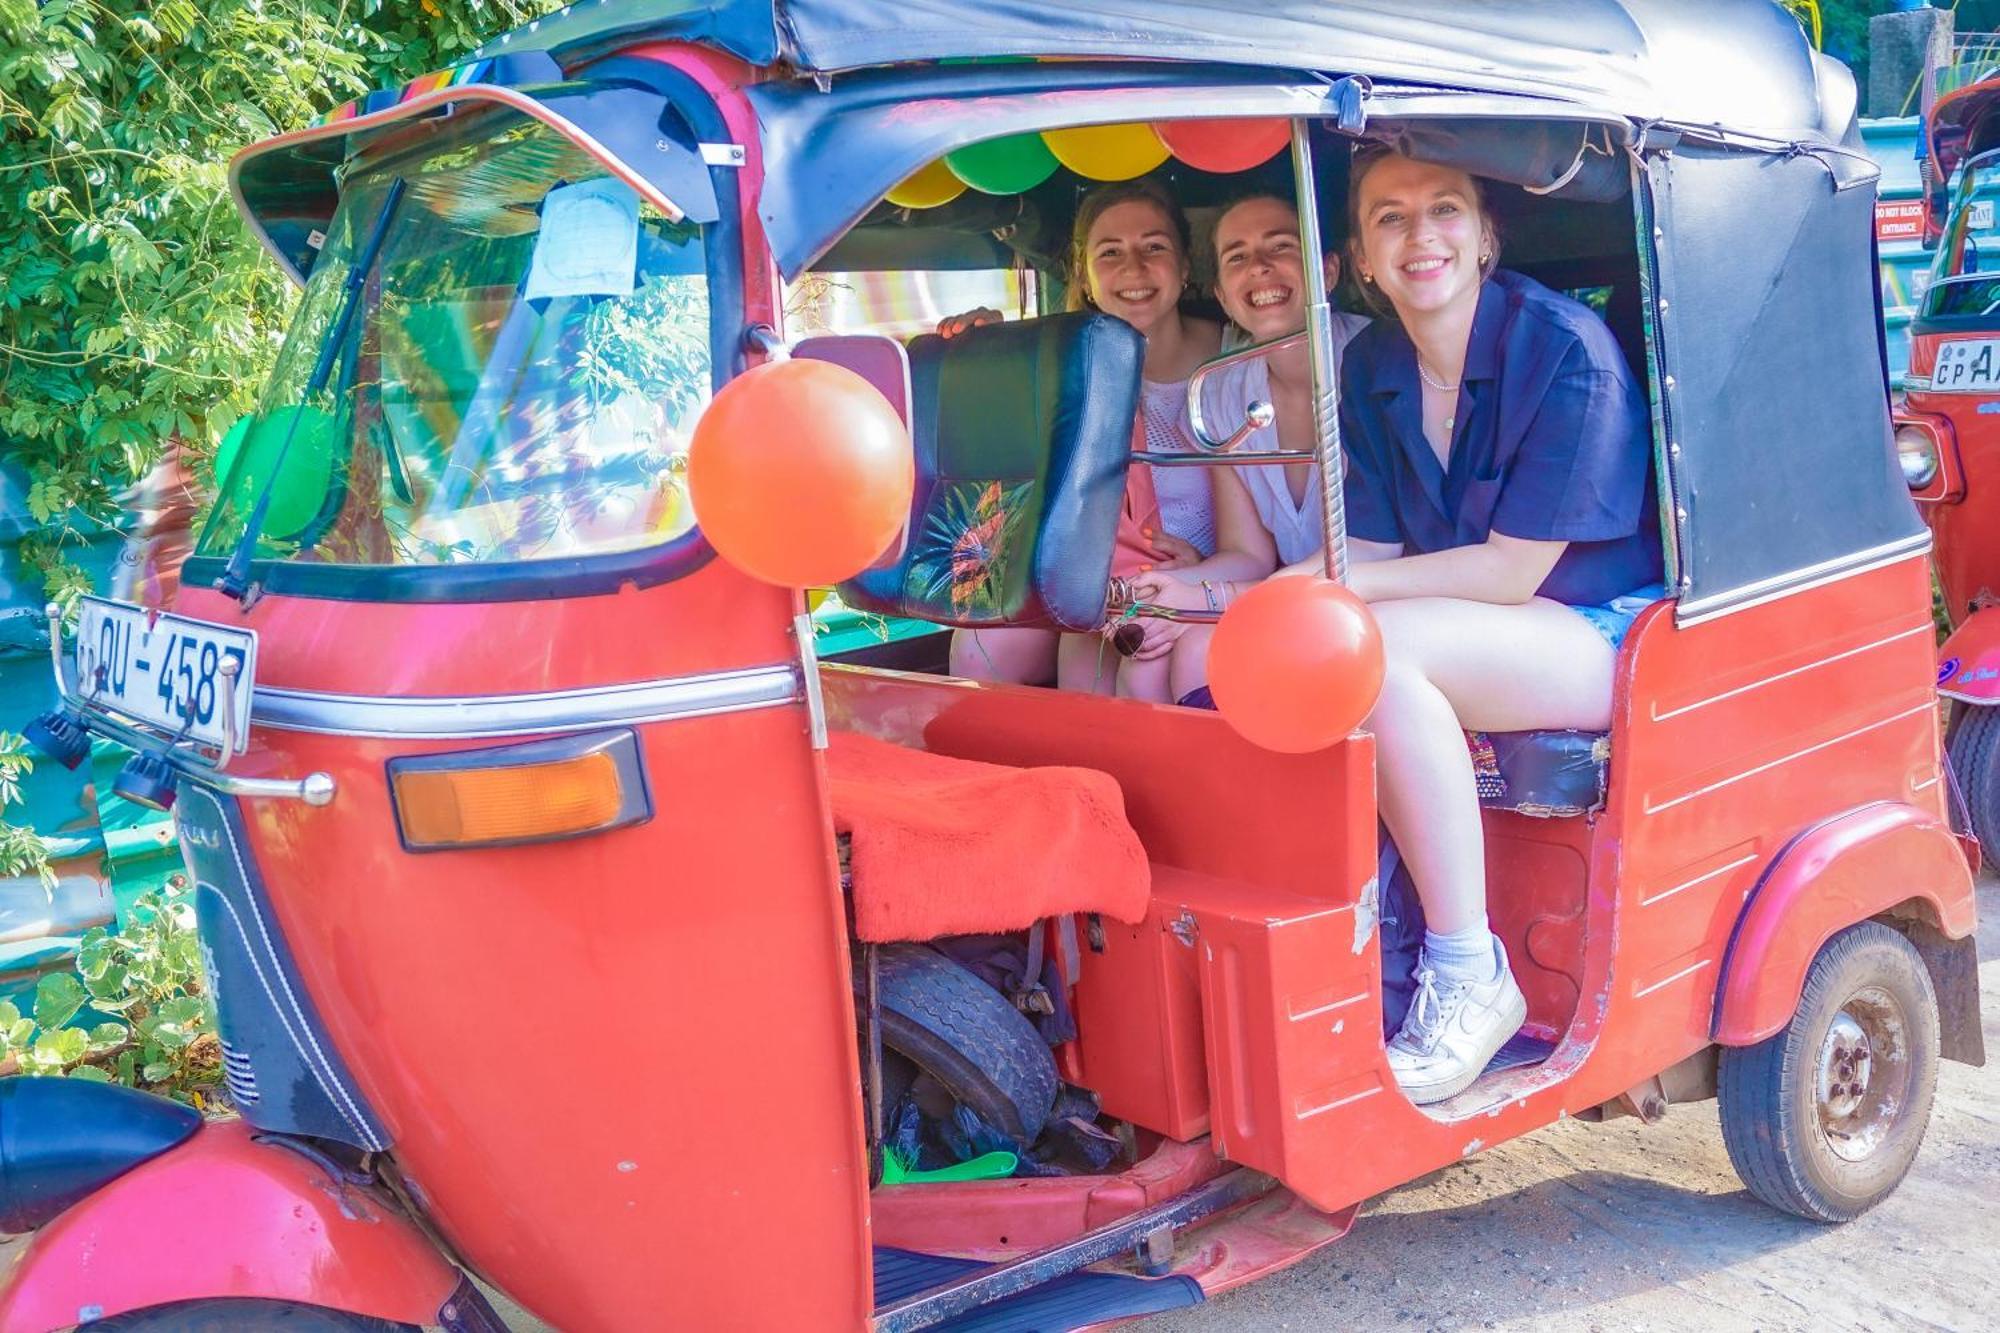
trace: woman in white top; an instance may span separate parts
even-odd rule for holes
[[[1140,411],[1148,451],[1185,453],[1193,448],[1186,426],[1185,382],[1197,366],[1217,354],[1222,334],[1216,323],[1185,314],[1180,305],[1191,276],[1187,218],[1159,183],[1143,179],[1101,187],[1085,198],[1075,220],[1071,260],[1073,309],[1096,309],[1128,321],[1146,338]],[[1059,683],[1060,687],[1165,699],[1168,639],[1157,634],[1130,663],[1116,656],[1103,636],[1014,627],[954,631],[950,667],[955,676],[1033,684]],[[1217,535],[1208,469],[1155,469],[1153,478],[1164,530],[1148,534],[1159,556],[1148,568],[1200,569],[1216,554]],[[948,337],[998,316],[980,310],[945,322],[939,331]]]
[[[1308,350],[1303,344],[1236,366],[1212,376],[1204,391],[1204,417],[1222,430],[1241,422],[1250,403],[1263,401],[1275,408],[1275,424],[1252,433],[1239,447],[1245,451],[1299,452],[1299,464],[1210,469],[1218,517],[1248,511],[1252,522],[1230,524],[1230,542],[1237,554],[1225,570],[1161,567],[1134,580],[1135,591],[1147,601],[1183,609],[1220,609],[1243,584],[1253,583],[1281,567],[1313,557],[1324,547],[1324,522],[1319,470],[1314,460],[1315,418]],[[1228,316],[1255,343],[1298,332],[1305,323],[1305,268],[1299,242],[1299,218],[1291,200],[1260,193],[1238,201],[1217,219],[1214,235],[1218,269],[1216,295]],[[1171,696],[1179,699],[1206,684],[1207,627],[1182,630],[1172,657]],[[1336,372],[1345,344],[1370,322],[1364,317],[1337,311],[1333,318]],[[1329,289],[1337,284],[1341,269],[1337,254],[1323,257]]]

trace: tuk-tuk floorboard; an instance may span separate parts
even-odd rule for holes
[[[1630,1117],[1598,1125],[1564,1123],[1487,1151],[1372,1202],[1346,1238],[1297,1266],[1197,1307],[1137,1324],[1148,1333],[1230,1333],[1370,1327],[1685,1333],[1737,1330],[1986,1329],[1995,1322],[1990,1256],[2000,1249],[2000,1216],[1988,1202],[2000,1191],[2000,1061],[1982,1070],[1945,1063],[1930,1133],[1907,1181],[1881,1207],[1846,1227],[1826,1229],[1777,1213],[1745,1193],[1724,1152],[1713,1102],[1673,1107],[1664,1121],[1648,1128]],[[1988,873],[1980,891],[1983,1016],[1989,1050],[2000,1050],[2000,881]],[[510,1328],[529,1333],[545,1327],[508,1306]]]

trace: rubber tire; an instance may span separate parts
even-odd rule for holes
[[[1957,705],[1947,746],[1948,758],[1969,814],[1972,832],[1978,840],[1983,858],[1990,864],[2000,863],[2000,706],[1961,704]]]
[[[1721,1050],[1718,1075],[1721,1128],[1731,1162],[1753,1196],[1774,1207],[1818,1223],[1850,1221],[1882,1200],[1901,1182],[1917,1154],[1930,1118],[1938,1073],[1940,1037],[1937,1001],[1927,968],[1907,938],[1879,922],[1862,922],[1834,936],[1813,960],[1793,1020],[1777,1034],[1752,1046]],[[1833,1019],[1852,997],[1868,986],[1884,989],[1903,1009],[1912,1050],[1911,1092],[1902,1114],[1879,1149],[1862,1163],[1849,1162],[1834,1155],[1819,1133],[1815,1105],[1818,1054]]]
[[[900,1053],[945,1086],[956,1100],[1023,1144],[1031,1144],[1040,1133],[1055,1102],[1059,1081],[1052,1053],[1035,1026],[1004,997],[969,970],[924,944],[887,944],[878,949],[878,979],[883,1046]],[[857,998],[862,987],[856,976]]]
[[[421,1327],[319,1306],[257,1299],[206,1299],[153,1307],[117,1315],[88,1325],[93,1333],[211,1333],[422,1333]]]

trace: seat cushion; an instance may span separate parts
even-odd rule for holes
[[[840,587],[843,602],[858,609],[956,626],[1029,625],[1086,631],[1101,624],[1138,400],[1144,340],[1125,322],[1093,312],[980,327],[950,339],[927,335],[911,342],[912,435],[917,475],[906,548],[897,563],[865,573]]]
[[[1542,817],[1572,816],[1596,810],[1603,805],[1610,739],[1603,733],[1562,730],[1503,733],[1467,732],[1467,739],[1473,758],[1481,805]]]

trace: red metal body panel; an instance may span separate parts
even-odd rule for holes
[[[1080,1035],[1057,1052],[1065,1080],[1096,1091],[1105,1112],[1177,1140],[1191,1140],[1209,1132],[1209,1097],[1202,1051],[1203,1030],[1196,956],[1191,942],[1174,933],[1179,922],[1172,903],[1155,897],[1144,920],[1134,927],[1106,919],[1104,950],[1091,957],[1071,995]]]
[[[1941,695],[1973,704],[2000,703],[2000,609],[1988,606],[1965,616],[1938,651],[1938,688]]]
[[[383,770],[390,756],[479,748],[481,740],[397,742],[259,729],[237,769],[248,774],[332,773],[340,793],[330,806],[248,802],[250,836],[303,975],[337,1046],[395,1141],[395,1156],[442,1231],[487,1276],[540,1315],[568,1330],[617,1329],[670,1306],[697,1327],[859,1327],[870,1307],[866,1183],[843,917],[822,778],[802,705],[639,726],[653,819],[599,837],[535,846],[412,855],[400,849]],[[267,633],[258,684],[400,697],[574,688],[784,661],[795,594],[753,583],[718,561],[691,578],[640,592],[504,608],[387,606],[266,597],[248,619]],[[798,1244],[784,1284],[764,1282],[770,1200],[783,1198]],[[466,1014],[504,1015],[505,1047],[464,1041]],[[234,604],[193,589],[185,610],[234,624]],[[743,1291],[767,1291],[754,1315],[739,1308]]]
[[[562,690],[764,665],[795,657],[786,592],[764,588],[762,596],[744,596],[747,579],[718,560],[672,585],[675,624],[703,626],[701,634],[665,632],[658,590],[624,589],[604,597],[507,603],[501,612],[490,604],[338,603],[283,596],[266,596],[246,615],[233,600],[208,588],[184,587],[174,609],[189,616],[259,632],[258,685],[379,696],[477,696]],[[636,632],[649,623],[663,625],[660,633]]]
[[[1175,1036],[1147,1048],[1173,1065],[1150,1083],[1093,1048],[1128,1032],[1129,1014],[1098,1031],[1098,1008],[1079,1004],[1080,1039],[1068,1067],[1089,1086],[1104,1071],[1115,1095],[1161,1121],[1193,1117],[1194,1086],[1207,1085],[1216,1145],[1223,1156],[1271,1171],[1314,1207],[1337,1211],[1485,1146],[1611,1099],[1708,1045],[1721,964],[1746,899],[1772,860],[1797,834],[1865,804],[1893,801],[1935,821],[1943,816],[1924,562],[1915,558],[1683,629],[1664,605],[1641,616],[1620,659],[1607,809],[1592,819],[1541,821],[1498,813],[1488,818],[1492,919],[1521,964],[1533,1029],[1560,1040],[1549,1062],[1490,1078],[1451,1102],[1421,1112],[1395,1094],[1382,1058],[1372,930],[1360,888],[1373,873],[1373,786],[1365,737],[1316,756],[1272,756],[1247,748],[1215,717],[1091,698],[833,667],[824,673],[833,721],[907,744],[1001,763],[1086,763],[1116,776],[1156,870],[1154,913],[1134,937],[1084,959],[1084,999],[1131,981],[1140,1007],[1173,1017]],[[1901,898],[1929,895],[1942,919],[1967,920],[1972,890],[1963,862],[1945,863],[1927,845],[1919,864],[1899,863]],[[1201,1074],[1196,1079],[1185,966],[1174,963],[1176,928],[1198,942],[1194,992],[1201,1002]],[[1880,908],[1855,900],[1796,931],[1839,928]]]
[[[1586,1091],[1614,1093],[1707,1045],[1723,957],[1745,904],[1772,861],[1793,838],[1831,818],[1871,803],[1892,802],[1944,817],[1926,564],[1915,557],[1693,627],[1675,628],[1664,609],[1647,614],[1627,655],[1623,729],[1613,735],[1610,813],[1620,831],[1619,844],[1593,865],[1592,925],[1617,926],[1614,974],[1604,982],[1603,1024],[1619,1075]],[[1961,868],[1948,882],[1924,886],[1903,875],[1900,898],[1931,889],[1946,898],[1972,892]],[[1602,915],[1598,903],[1608,898],[1616,908]]]
[[[261,1298],[319,1305],[410,1324],[432,1325],[461,1276],[419,1229],[391,1204],[368,1190],[334,1180],[320,1166],[284,1146],[254,1142],[249,1127],[240,1121],[209,1122],[184,1144],[116,1179],[40,1230],[19,1255],[0,1294],[0,1329],[7,1333],[40,1333],[132,1310],[198,1298]]]
[[[1917,900],[1917,913],[1951,938],[1963,938],[1975,928],[1971,872],[1950,829],[1934,815],[1910,806],[1884,802],[1840,815],[1811,830],[1786,849],[1756,889],[1730,947],[1716,1010],[1716,1039],[1726,1045],[1748,1045],[1780,1031],[1794,1013],[1811,961],[1827,940],[1850,924]]]
[[[1175,1236],[1178,1258],[1171,1272],[1198,1280],[1207,1296],[1213,1296],[1285,1268],[1342,1238],[1353,1225],[1359,1210],[1357,1205],[1332,1213],[1318,1211],[1289,1192],[1280,1189],[1267,1197]]]

